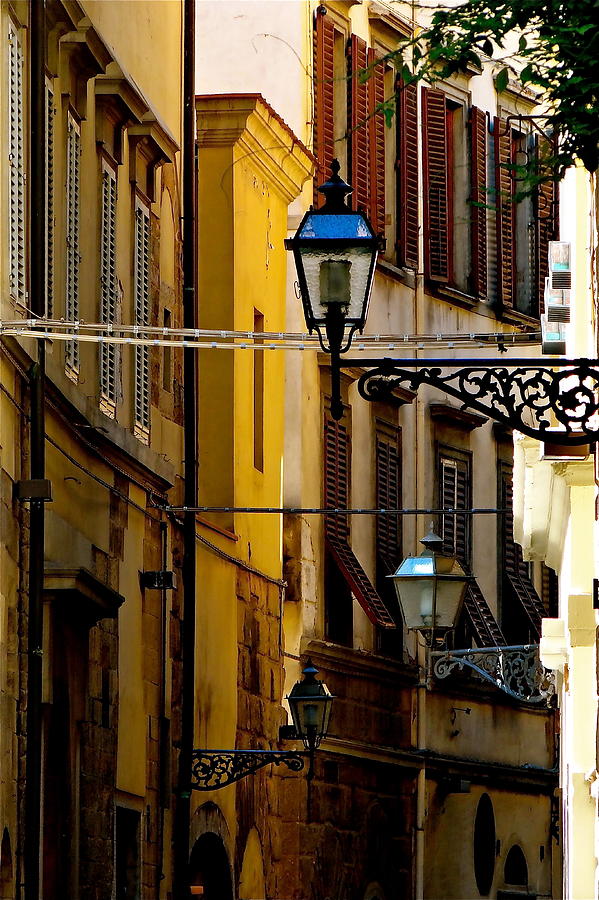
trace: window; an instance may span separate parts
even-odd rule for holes
[[[327,639],[351,646],[353,639],[353,594],[373,624],[388,628],[394,628],[395,624],[385,605],[350,547],[349,517],[344,514],[325,515],[325,631]],[[328,509],[345,509],[349,507],[350,487],[350,442],[347,420],[334,421],[327,410],[325,417],[324,442],[324,506]]]
[[[473,205],[470,201],[472,192],[471,171],[468,160],[466,109],[464,103],[453,100],[442,91],[423,87],[424,179],[424,212],[425,270],[428,279],[446,284],[464,293],[473,291],[471,272],[471,221]],[[477,192],[485,190],[479,183],[482,175],[480,166],[476,166]],[[480,227],[474,233],[480,238]],[[480,130],[475,133],[480,137]]]
[[[347,40],[345,24],[320,7],[315,17],[314,64],[315,144],[318,166],[315,178],[315,204],[322,205],[323,199],[316,190],[330,175],[330,163],[335,156],[340,162],[342,176],[354,187],[348,201],[354,209],[361,208],[369,217],[376,232],[382,234],[386,232],[386,166],[392,144],[387,134],[382,106],[387,92],[390,97],[393,92],[393,69],[383,62],[380,54],[355,33]],[[371,66],[371,76],[364,80],[359,75]]]
[[[439,455],[439,482],[440,508],[456,510],[471,508],[471,492],[470,455],[451,450],[452,455],[444,451]],[[441,536],[443,540],[443,554],[450,556],[455,556],[465,567],[469,568],[471,560],[470,528],[468,515],[447,514],[442,517],[441,528]]]
[[[454,647],[459,648],[471,647],[474,640],[478,646],[494,646],[507,644],[505,638],[476,580],[472,578],[468,584],[462,613],[454,635]],[[471,461],[469,453],[442,447],[439,457],[439,508],[457,510],[470,508],[472,504],[471,491]],[[468,573],[471,569],[471,515],[451,515],[442,516],[440,535],[443,539],[443,554],[455,556]]]
[[[116,243],[116,216],[117,182],[115,170],[103,159],[102,164],[101,222],[100,255],[100,320],[104,325],[116,322],[117,312]],[[111,417],[115,417],[117,398],[117,346],[112,343],[101,343],[99,348],[100,358],[100,407],[105,414]]]
[[[418,144],[418,92],[415,84],[404,84],[400,78],[397,83],[397,159],[396,163],[398,216],[397,231],[397,264],[418,270],[419,262],[419,214],[418,205],[419,183]]]
[[[495,843],[496,837],[495,819],[492,801],[487,793],[482,793],[477,808],[474,825],[474,842],[473,851],[475,876],[477,887],[481,896],[488,895],[492,887],[494,876],[496,849]]]
[[[499,507],[505,510],[498,518],[500,532],[499,539],[500,547],[501,621],[502,629],[509,643],[519,643],[536,642],[540,639],[542,618],[547,614],[530,578],[529,565],[523,560],[521,548],[515,541],[513,535],[513,499],[512,466],[502,462],[499,473]]]
[[[503,307],[536,318],[543,312],[545,278],[548,273],[548,242],[557,235],[557,185],[550,180],[540,186],[535,195],[515,202],[514,198],[522,187],[522,167],[536,158],[540,160],[551,153],[548,140],[542,135],[533,132],[532,119],[522,116],[494,119],[495,178],[494,189],[496,200],[496,233],[498,266],[497,277],[497,297]],[[542,173],[542,162],[538,161]]]
[[[67,322],[77,322],[79,315],[79,269],[80,265],[79,246],[80,204],[80,159],[81,145],[80,126],[70,111],[67,117],[66,193],[66,269],[65,292],[65,315]],[[79,369],[79,346],[76,340],[66,342],[65,353],[66,374],[77,382]]]
[[[8,28],[8,90],[9,124],[8,144],[9,180],[8,190],[9,196],[8,208],[9,242],[9,274],[11,295],[16,302],[23,304],[27,303],[26,280],[25,235],[26,191],[24,128],[24,62],[23,51],[19,33],[11,21]]]
[[[264,468],[264,351],[255,348],[253,356],[253,405],[254,415],[253,419],[254,433],[254,450],[253,455],[254,467],[263,473]],[[264,316],[254,309],[254,334],[264,333]],[[256,344],[260,343],[256,339]]]
[[[172,346],[163,346],[162,384],[163,390],[170,392],[172,391],[172,381],[173,377],[172,364]],[[165,331],[165,335],[168,339],[172,338],[168,333],[172,324],[172,315],[170,310],[164,308],[163,313],[163,324]]]
[[[135,212],[134,243],[134,321],[136,326],[143,328],[149,325],[149,277],[150,225],[149,208],[137,197]],[[135,379],[134,384],[134,434],[145,443],[149,443],[150,417],[150,392],[149,347],[145,345],[135,345],[134,352]]]
[[[376,519],[376,589],[389,611],[395,611],[396,630],[378,628],[377,633],[377,649],[384,655],[400,658],[403,651],[403,623],[397,600],[394,584],[387,576],[393,575],[402,559],[402,517],[396,514],[377,514]],[[402,509],[401,461],[401,432],[398,427],[387,422],[377,422],[375,454],[376,478],[376,509]]]
[[[46,196],[45,216],[46,232],[46,248],[45,259],[46,269],[45,276],[46,292],[45,307],[46,315],[51,318],[54,311],[54,96],[51,86],[46,82],[45,89],[46,108],[45,113],[45,125],[46,129],[45,142]]]

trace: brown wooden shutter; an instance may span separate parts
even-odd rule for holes
[[[401,471],[400,450],[397,439],[377,434],[376,443],[376,506],[380,509],[401,509]],[[383,566],[386,575],[394,573],[401,560],[401,520],[398,515],[378,514],[376,520],[376,541],[377,563]]]
[[[398,187],[398,264],[418,270],[419,264],[419,219],[418,200],[419,180],[418,147],[418,93],[416,84],[405,85],[399,78],[395,89],[398,96],[397,108],[398,126],[398,158],[396,163]]]
[[[472,107],[470,113],[471,161],[471,229],[472,259],[472,287],[475,294],[479,297],[487,297],[487,249],[486,206],[487,202],[486,179],[486,140],[487,132],[485,112],[476,107]]]
[[[318,206],[324,204],[324,197],[318,193],[317,188],[330,176],[330,166],[335,154],[334,133],[334,25],[328,16],[317,12],[315,17],[314,40],[314,59],[313,63],[314,77],[314,145],[317,162],[314,184],[314,205]]]
[[[470,485],[470,468],[467,460],[440,457],[440,490],[441,508],[464,509],[469,508]],[[469,524],[467,515],[452,515],[443,516],[442,523],[443,552],[447,555],[454,555],[464,566],[468,567],[470,559]]]
[[[549,241],[557,239],[558,235],[558,186],[556,182],[549,180],[540,184],[537,190],[536,207],[536,311],[539,316],[545,311],[544,297],[545,289],[545,281],[549,273],[548,255],[549,249]],[[545,157],[554,155],[555,150],[547,139],[541,138],[537,143],[537,159],[540,161]],[[549,174],[540,162],[540,174]]]
[[[349,449],[349,439],[347,428],[341,422],[337,422],[327,416],[325,420],[324,445],[324,508],[341,509],[348,508],[349,502],[350,458]],[[347,515],[325,516],[325,532],[327,536],[333,536],[347,541],[349,535],[349,520]]]
[[[376,233],[384,235],[385,230],[385,121],[382,106],[385,100],[385,71],[382,63],[375,65],[380,56],[374,49],[368,49],[368,65],[373,66],[371,76],[368,83],[369,109],[369,175],[370,179],[369,190],[370,203],[369,210],[369,218]]]
[[[497,295],[500,302],[504,307],[512,308],[514,304],[515,259],[514,232],[514,205],[512,201],[514,191],[511,126],[505,120],[494,117],[494,130],[496,173],[497,242]]]
[[[542,601],[530,579],[528,567],[523,558],[520,545],[515,542],[513,535],[513,478],[511,469],[506,468],[502,471],[501,494],[502,507],[508,511],[503,514],[502,531],[503,563],[508,582],[527,615],[533,630],[538,639],[541,635],[541,623],[545,613]]]
[[[424,230],[425,252],[425,273],[430,280],[447,281],[449,276],[448,230],[449,226],[448,207],[448,182],[446,116],[446,98],[443,92],[435,89],[422,88],[423,102],[424,162]]]
[[[470,624],[479,646],[505,646],[507,642],[478,584],[475,579],[470,579],[464,601],[464,607]]]
[[[350,182],[354,190],[350,197],[352,209],[362,208],[367,213],[369,209],[369,190],[370,186],[369,163],[369,80],[364,80],[360,73],[365,73],[368,63],[367,42],[352,33],[349,44],[348,67],[348,97],[350,129],[349,153],[350,157]]]

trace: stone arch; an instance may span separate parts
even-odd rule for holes
[[[504,880],[507,885],[516,885],[526,887],[528,886],[528,867],[525,855],[522,849],[518,844],[513,844],[507,854],[504,867]]]
[[[385,900],[386,896],[385,892],[381,886],[378,882],[373,882],[368,885],[364,894],[363,900]]]
[[[13,871],[12,854],[9,830],[5,827],[3,833],[0,848],[0,900],[11,900],[15,896],[13,888]]]
[[[231,836],[224,816],[216,804],[209,802],[197,808],[192,819],[191,828],[190,884],[203,887],[203,900],[233,900],[233,882],[231,862]]]
[[[260,837],[257,829],[254,825],[250,830],[246,841],[239,883],[238,900],[255,900],[266,897],[266,892],[262,846]]]

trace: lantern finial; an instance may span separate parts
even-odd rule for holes
[[[330,166],[331,170],[331,174],[328,180],[318,188],[318,191],[325,195],[325,204],[320,210],[325,213],[338,212],[342,212],[348,209],[344,197],[353,191],[352,187],[339,176],[340,166],[338,159],[333,159]]]

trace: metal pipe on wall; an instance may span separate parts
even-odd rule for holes
[[[181,642],[182,652],[181,745],[179,755],[178,783],[173,834],[174,854],[174,900],[190,897],[189,872],[191,796],[190,787],[195,715],[196,513],[188,508],[184,515],[184,553],[182,574],[183,590],[183,609]],[[195,328],[197,324],[196,295],[196,153],[195,130],[195,0],[184,0],[183,123],[183,318],[184,328]],[[192,508],[197,505],[198,477],[197,464],[197,357],[192,347],[183,349],[184,432],[184,486],[185,506]]]
[[[27,713],[26,719],[27,739],[25,792],[24,891],[25,900],[39,900],[41,872],[42,786],[42,668],[45,513],[44,499],[30,501],[29,538]],[[30,3],[29,101],[30,117],[30,180],[29,203],[30,238],[29,255],[29,306],[37,316],[45,315],[45,273],[46,269],[45,220],[46,175],[45,158],[45,89],[46,15],[45,2]],[[37,340],[37,362],[32,365],[30,373],[31,405],[30,434],[30,479],[35,480],[45,478],[45,349],[44,338]]]

